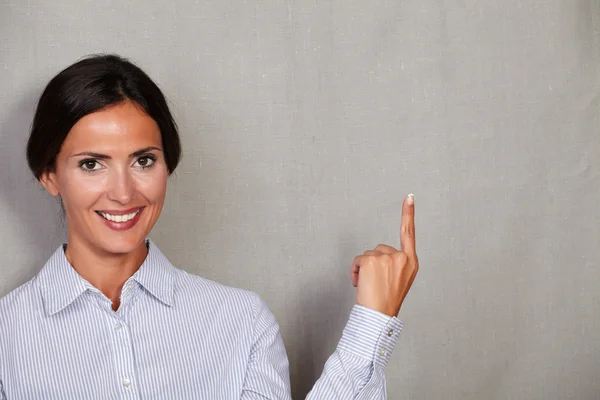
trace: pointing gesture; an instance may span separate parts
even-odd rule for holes
[[[419,266],[416,252],[414,214],[414,196],[411,194],[405,198],[402,209],[402,218],[400,232],[400,251],[388,245],[379,245],[373,250],[367,250],[361,255],[354,258],[351,270],[351,275],[353,286],[357,287],[357,304],[370,308],[390,316],[396,316],[415,278]]]

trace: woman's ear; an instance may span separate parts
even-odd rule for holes
[[[53,196],[59,196],[60,193],[58,183],[56,177],[56,173],[47,171],[40,176],[40,182],[45,189]]]

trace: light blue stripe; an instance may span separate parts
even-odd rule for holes
[[[118,312],[113,312],[109,299],[78,275],[68,262],[61,245],[36,277],[0,300],[0,399],[38,400],[51,399],[261,399],[290,399],[289,366],[278,324],[269,309],[255,293],[224,286],[174,268],[150,240],[148,257],[137,272],[125,283]],[[385,369],[402,327],[401,321],[355,305],[336,351],[327,361],[322,375],[308,396],[310,400],[385,399]]]

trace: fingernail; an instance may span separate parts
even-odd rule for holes
[[[412,193],[408,195],[408,197],[407,201],[408,205],[414,205],[414,193],[413,195]]]

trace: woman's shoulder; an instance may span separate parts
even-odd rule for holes
[[[265,305],[258,294],[250,290],[240,288],[226,285],[177,268],[176,290],[176,294],[183,296],[188,300],[195,301],[215,307],[215,306],[250,310],[255,311]]]
[[[7,294],[0,298],[0,324],[7,318],[16,317],[37,307],[39,302],[36,295],[36,288],[34,284],[35,278],[30,279],[30,280],[14,289]]]

